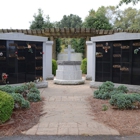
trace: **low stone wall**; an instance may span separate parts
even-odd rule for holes
[[[140,86],[138,85],[132,85],[124,84],[120,84],[114,83],[115,87],[117,87],[121,85],[123,85],[127,87],[130,93],[131,92],[136,92],[140,93]],[[103,82],[99,82],[91,81],[90,83],[90,87],[93,88],[97,88],[103,84]]]

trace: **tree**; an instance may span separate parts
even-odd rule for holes
[[[34,19],[31,23],[30,21],[30,29],[38,29],[49,28],[53,27],[53,23],[50,22],[50,20],[49,16],[46,16],[46,20],[43,16],[43,11],[40,9],[38,9],[38,14],[36,15],[35,13],[34,16],[33,15]]]
[[[56,27],[63,28],[65,27],[70,28],[80,28],[82,25],[82,20],[79,16],[71,14],[67,16],[65,14],[62,19],[62,20],[59,21],[61,22],[56,22],[55,25]]]
[[[54,24],[50,22],[50,18],[48,14],[46,17],[47,18],[44,18],[43,13],[44,12],[40,9],[38,9],[38,14],[36,15],[35,13],[33,17],[34,17],[34,20],[31,22],[30,29],[39,29],[50,28],[54,27]],[[56,39],[56,54],[57,52],[56,56],[61,50],[61,40],[60,39]]]
[[[71,44],[72,48],[76,51],[75,52],[84,54],[84,51],[85,47],[84,49],[85,45],[85,39],[77,39],[73,38],[72,40],[71,38]]]
[[[106,10],[104,6],[101,7],[95,12],[93,9],[89,11],[89,15],[85,18],[85,20],[83,24],[83,27],[89,28],[102,29],[112,29],[112,27],[110,23],[109,24],[109,20],[106,16]]]
[[[71,14],[67,16],[65,14],[63,17],[59,22],[55,22],[55,27],[62,28],[78,28],[82,27],[82,21],[81,17],[80,17],[76,15]],[[72,48],[74,48],[76,52],[83,53],[84,47],[83,45],[82,47],[82,42],[80,45],[80,39],[62,38],[64,39],[61,39],[62,50],[63,49],[65,48],[69,45],[67,44],[71,44],[72,46]]]
[[[126,4],[128,4],[132,2],[134,5],[138,3],[140,0],[122,0],[118,3],[120,4],[116,7],[118,7],[125,3]]]
[[[125,9],[124,11],[120,11],[120,12],[116,17],[116,19],[114,23],[114,28],[119,29],[140,29],[140,15],[139,17],[140,13],[140,10],[138,10],[134,8],[128,7],[130,8]]]
[[[56,40],[56,51],[57,55],[56,53],[57,56],[59,52],[60,53],[62,48],[61,47],[61,40],[62,39],[58,38]]]

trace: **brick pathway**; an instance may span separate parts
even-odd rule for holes
[[[89,88],[89,84],[88,80],[84,85],[72,85],[74,86],[66,85],[57,85],[53,84],[53,81],[49,81],[49,87],[44,89],[41,89],[41,96],[45,98],[43,110],[43,112],[47,114],[45,114],[40,118],[39,123],[27,131],[24,132],[24,134],[29,135],[119,135],[119,132],[103,124],[99,123],[94,120],[94,116],[88,115],[90,114],[90,110],[91,108],[89,104],[86,100],[86,98],[91,97],[92,99],[93,89]]]

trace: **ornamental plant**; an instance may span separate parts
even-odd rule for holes
[[[1,91],[0,92],[0,124],[1,124],[5,122],[10,119],[11,116],[13,111],[14,105],[14,99],[12,98],[13,97],[8,94],[8,93]]]
[[[81,69],[83,74],[87,74],[87,58],[85,58],[84,60],[83,58],[81,65]]]
[[[57,63],[56,60],[52,59],[52,73],[55,77],[56,73],[57,67]]]
[[[117,88],[115,88],[113,83],[109,81],[104,82],[100,87],[99,85],[99,89],[95,91],[94,92],[94,97],[98,99],[102,99],[107,100],[105,99],[110,99],[112,95],[119,94],[123,94],[127,93],[128,90],[127,87],[126,87],[123,85],[121,85]]]
[[[117,107],[119,109],[131,109],[140,108],[140,94],[138,93],[134,93],[130,94],[118,94],[111,96],[111,98],[109,102],[112,106]]]

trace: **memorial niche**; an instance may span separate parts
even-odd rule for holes
[[[42,48],[43,44],[42,42],[38,42],[14,41],[4,41],[0,40],[0,53],[2,53],[2,56],[0,56],[0,65],[1,69],[0,70],[0,74],[5,73],[9,76],[8,77],[6,81],[6,83],[3,82],[1,78],[0,83],[0,84],[10,84],[28,82],[33,81],[37,78],[40,77],[38,78],[42,77],[42,58],[43,53]],[[41,67],[39,69],[35,68],[37,67]],[[31,45],[30,46],[30,47],[27,46]],[[4,46],[6,47],[3,47]]]
[[[140,68],[140,52],[137,53],[139,54],[134,54],[134,50],[140,47],[140,41],[135,41],[135,40],[133,41],[120,41],[112,42],[114,41],[106,42],[100,42],[96,43],[96,81],[100,81],[102,82],[107,81],[111,81],[115,83],[132,84],[136,85],[140,85],[140,72],[139,74]],[[106,53],[104,49],[102,49],[106,47],[106,43],[108,43],[110,47]],[[98,55],[99,54],[101,55]]]

